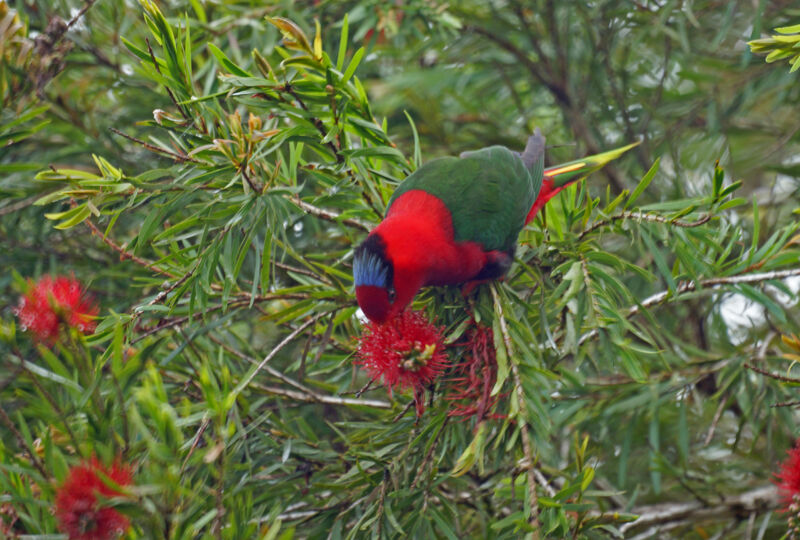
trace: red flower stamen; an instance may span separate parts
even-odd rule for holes
[[[123,495],[120,491],[111,485],[124,486],[130,485],[132,476],[130,468],[116,462],[109,468],[104,467],[95,457],[71,468],[65,481],[56,491],[55,515],[61,531],[67,534],[70,540],[109,540],[120,537],[131,526],[128,519],[112,507],[101,506],[97,499],[98,494],[105,498]]]
[[[71,327],[85,334],[92,334],[97,325],[94,319],[99,312],[98,307],[87,298],[78,280],[62,276],[54,278],[46,276],[35,283],[31,282],[27,293],[21,298],[15,311],[23,331],[30,331],[38,340],[52,342],[56,339],[61,324]]]
[[[781,464],[781,469],[775,476],[775,481],[787,505],[792,502],[792,498],[796,495],[800,495],[800,438],[795,443],[794,447],[787,451],[788,458]]]
[[[485,418],[495,418],[503,416],[492,412],[499,396],[492,396],[491,392],[497,379],[497,365],[492,328],[476,324],[470,333],[466,343],[466,351],[464,361],[454,366],[451,390],[447,397],[452,403],[448,416],[455,416],[466,417],[475,416],[479,421]]]
[[[789,538],[794,538],[800,535],[800,439],[798,439],[792,448],[787,451],[788,456],[785,461],[781,464],[781,469],[775,476],[774,481],[777,485],[785,506],[784,510],[787,514],[788,527],[790,534]]]
[[[442,329],[429,322],[422,313],[407,310],[383,324],[369,322],[365,327],[359,344],[356,363],[365,368],[373,380],[381,380],[388,389],[401,388],[413,388],[416,394],[427,384],[436,379],[449,364],[444,349]]]

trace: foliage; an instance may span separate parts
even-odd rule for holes
[[[789,74],[753,63],[732,45],[746,25],[783,17],[760,3],[755,12],[703,2],[682,8],[625,2],[520,4],[407,2],[401,9],[374,2],[255,6],[248,2],[59,3],[59,10],[43,1],[4,7],[3,66],[0,233],[3,288],[0,430],[0,479],[8,534],[48,535],[58,530],[50,509],[70,467],[94,456],[107,465],[118,459],[133,468],[132,484],[110,502],[132,522],[129,537],[165,538],[552,537],[595,538],[647,532],[636,520],[653,503],[695,499],[714,509],[719,495],[763,487],[795,435],[793,410],[772,405],[797,398],[790,381],[780,384],[744,366],[769,372],[790,369],[779,335],[797,333],[797,259],[795,132],[787,126],[798,96]],[[497,142],[519,149],[535,124],[555,143],[577,139],[578,146],[551,149],[560,162],[645,137],[636,154],[566,190],[522,234],[514,265],[505,281],[484,286],[465,299],[457,289],[427,289],[414,304],[442,324],[451,370],[431,388],[421,417],[415,415],[413,390],[381,388],[353,363],[362,327],[354,302],[350,264],[353,248],[380,219],[394,187],[425,159]],[[102,308],[94,335],[71,332],[50,346],[21,331],[13,313],[26,278],[71,271],[82,278]],[[453,416],[454,396],[464,395],[458,368],[478,354],[473,335],[491,336],[496,365],[487,415]],[[762,536],[786,531],[784,520],[771,518],[777,494],[740,523],[729,513],[663,525],[680,537],[758,527]],[[754,186],[777,169],[791,188],[780,197],[764,197]],[[736,324],[731,315],[736,303],[751,305],[752,323]],[[713,39],[691,28],[719,28]],[[70,22],[49,23],[77,8]]]
[[[774,34],[770,37],[751,41],[748,43],[753,53],[767,53],[765,61],[769,63],[784,59],[788,59],[791,65],[790,73],[800,68],[800,53],[796,53],[797,44],[800,43],[800,24],[788,27],[776,28],[775,30],[779,34]]]

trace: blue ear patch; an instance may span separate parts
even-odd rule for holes
[[[353,266],[354,283],[356,287],[364,285],[390,288],[393,280],[393,274],[391,265],[386,258],[385,253],[385,246],[382,240],[376,233],[369,236],[356,250],[354,255]]]

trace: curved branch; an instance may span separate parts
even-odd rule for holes
[[[537,481],[532,449],[530,445],[530,439],[527,416],[523,413],[528,409],[525,403],[519,370],[514,359],[513,345],[503,313],[499,297],[496,290],[496,286],[492,285],[490,289],[498,316],[507,356],[514,382],[514,392],[517,398],[520,417],[519,422],[524,455],[526,460],[528,487],[530,500],[530,524],[535,530],[533,539],[538,539],[540,526],[539,519],[538,498],[536,492],[536,485]]]
[[[664,302],[671,297],[675,298],[683,293],[695,291],[700,288],[722,285],[732,285],[744,283],[754,283],[800,276],[800,268],[783,270],[750,274],[742,274],[731,276],[712,278],[696,281],[685,281],[678,284],[674,291],[664,291],[651,295],[638,304],[630,307],[625,315],[627,319],[639,313],[641,309],[653,306]],[[599,334],[599,328],[595,328],[581,336],[578,342],[578,346],[595,337]]]
[[[711,219],[712,215],[707,214],[692,222],[684,221],[677,219],[669,219],[658,215],[648,214],[641,212],[632,212],[626,211],[619,214],[612,216],[607,219],[598,221],[580,233],[578,237],[580,241],[583,237],[599,228],[609,225],[615,221],[631,219],[637,220],[671,225],[683,228],[693,228],[705,224]]]
[[[700,521],[717,521],[736,516],[742,517],[748,515],[765,513],[779,508],[780,504],[780,494],[775,486],[770,485],[758,488],[724,499],[716,504],[706,505],[698,501],[662,504],[634,508],[631,512],[640,515],[637,519],[620,526],[620,532],[625,533],[650,527],[634,538],[653,538],[660,532],[678,527],[690,523],[696,523]]]
[[[353,218],[341,218],[341,215],[335,212],[314,206],[306,202],[295,196],[296,197],[287,197],[288,200],[296,205],[305,212],[316,217],[337,223],[340,223],[369,232],[372,227],[368,224]]]

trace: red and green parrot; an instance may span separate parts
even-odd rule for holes
[[[353,264],[356,298],[363,313],[374,322],[383,323],[404,310],[422,287],[480,282],[502,277],[511,267],[518,235],[523,228],[549,200],[565,187],[608,163],[636,144],[544,169],[545,139],[537,128],[521,154],[500,146],[493,146],[451,157],[435,159],[422,166],[400,183],[389,201],[385,218],[355,250]]]

